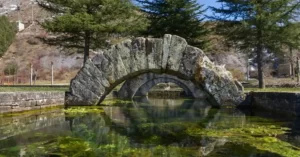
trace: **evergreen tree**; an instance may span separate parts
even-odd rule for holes
[[[299,50],[300,48],[300,23],[298,22],[293,22],[287,24],[282,37],[284,42],[283,43],[283,48],[285,49],[285,53],[288,52],[290,57],[291,73],[291,78],[294,79],[295,75],[294,63],[296,60],[295,56],[294,58],[293,50]]]
[[[180,36],[187,39],[188,43],[192,45],[197,47],[204,48],[207,41],[205,38],[209,30],[205,26],[203,21],[204,19],[203,13],[204,13],[203,5],[198,4],[196,0],[135,0],[141,4],[142,11],[146,13],[150,23],[147,30],[146,34],[156,37],[161,37],[165,34],[172,34]]]
[[[16,25],[12,23],[11,24],[6,16],[0,16],[0,48],[0,57],[6,52],[8,48],[11,44],[13,41],[15,37],[16,31]]]
[[[99,40],[104,38],[111,34],[133,35],[146,28],[146,20],[141,13],[138,12],[138,8],[134,6],[130,0],[38,0],[39,5],[48,10],[53,12],[57,15],[52,19],[46,21],[41,25],[51,32],[61,33],[60,38],[55,40],[55,44],[63,44],[64,47],[79,48],[84,50],[84,62],[89,58],[89,49],[100,47]]]
[[[242,49],[254,49],[255,51],[258,68],[258,73],[259,87],[264,88],[265,86],[263,74],[263,67],[264,63],[263,56],[264,52],[276,52],[280,51],[282,45],[285,41],[287,37],[285,31],[289,23],[292,22],[295,17],[297,11],[299,7],[299,0],[219,0],[216,2],[222,3],[221,8],[211,7],[211,8],[215,13],[213,17],[215,20],[219,21],[219,33],[225,36],[228,40],[233,42]]]

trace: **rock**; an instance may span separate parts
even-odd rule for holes
[[[188,45],[183,53],[182,60],[181,58],[179,70],[180,73],[184,73],[188,78],[186,79],[193,79],[194,77],[196,67],[197,69],[197,65],[196,63],[198,62],[199,58],[203,58],[205,55],[201,50],[195,47],[190,46]]]
[[[166,69],[167,69],[168,57],[169,57],[170,49],[170,48],[172,36],[173,35],[167,34],[165,36],[164,34],[163,41],[163,48],[162,46],[163,50],[162,62],[162,66],[163,70]]]
[[[176,71],[175,72],[179,70],[180,62],[183,56],[183,52],[184,52],[187,46],[187,44],[186,40],[180,37],[173,35],[171,39],[171,43],[170,46],[168,59],[167,66],[167,70],[174,71]]]
[[[100,103],[112,89],[119,84],[127,80],[137,77],[135,81],[125,86],[127,89],[124,95],[130,96],[137,91],[134,85],[140,86],[141,82],[145,82],[158,74],[168,74],[168,80],[157,79],[163,81],[174,81],[188,82],[188,88],[184,84],[183,88],[188,89],[187,91],[192,91],[193,95],[203,94],[202,90],[208,95],[208,99],[220,106],[227,104],[231,104],[238,105],[243,99],[242,95],[243,89],[232,77],[231,73],[226,70],[223,66],[219,66],[210,61],[206,55],[199,49],[188,45],[184,38],[173,35],[165,35],[163,39],[146,38],[138,38],[131,40],[126,40],[96,55],[93,59],[86,62],[83,68],[79,71],[77,75],[71,82],[71,92],[66,97],[67,105],[81,104],[82,102],[86,102],[91,105],[99,101]],[[146,92],[153,84],[145,88]],[[146,77],[141,75],[145,73]],[[153,81],[154,84],[159,82]],[[148,74],[150,73],[157,73],[155,74]]]
[[[141,69],[145,69],[147,68],[146,59],[147,58],[146,53],[146,39],[144,38],[135,38],[137,39],[133,39],[131,45],[131,50],[130,54],[131,58],[131,62],[130,60],[132,66],[131,67],[131,71],[133,72],[137,72],[141,70]]]
[[[158,72],[161,72],[161,69],[163,69],[162,65],[163,49],[162,50],[163,44],[163,40],[161,39],[156,39],[148,38],[146,42],[146,47],[147,47],[146,51],[147,67],[149,70],[158,70]]]

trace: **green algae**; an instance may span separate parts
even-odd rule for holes
[[[63,107],[63,105],[59,104],[55,105],[57,104],[54,104],[51,106],[38,109],[29,110],[27,111],[13,112],[0,114],[0,118],[7,117],[14,117],[26,115],[27,117],[27,115],[36,114],[41,114],[45,112],[48,112],[53,110],[62,109]]]
[[[290,129],[272,125],[264,125],[264,126],[253,124],[247,124],[242,127],[229,128],[225,129],[207,128],[189,128],[186,134],[196,137],[202,137],[204,136],[212,138],[224,138],[229,140],[230,142],[244,144],[254,147],[259,150],[271,152],[286,157],[300,157],[300,148],[294,146],[286,142],[281,140],[277,137],[286,133]]]
[[[108,99],[103,101],[102,100],[101,105],[107,106],[118,105],[132,104],[133,103],[132,100],[128,100],[118,99]]]
[[[65,109],[64,108],[64,112],[68,115],[66,116],[72,117],[81,116],[88,113],[100,113],[104,112],[103,108],[96,106],[91,106],[87,107],[72,107]]]

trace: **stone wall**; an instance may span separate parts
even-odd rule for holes
[[[292,93],[272,92],[251,92],[253,93],[248,93],[247,96],[245,103],[247,105],[251,105],[252,109],[254,106],[254,108],[265,109],[271,112],[275,112],[281,114],[295,116],[300,116],[300,93]]]
[[[16,112],[29,110],[38,109],[54,106],[63,105],[64,103],[65,92],[1,92],[0,95],[0,113]]]

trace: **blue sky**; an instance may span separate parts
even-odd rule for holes
[[[203,4],[207,7],[208,6],[215,6],[216,7],[220,5],[216,2],[218,0],[199,0],[197,1],[201,4]],[[207,13],[209,16],[211,14],[210,10],[208,10]]]

